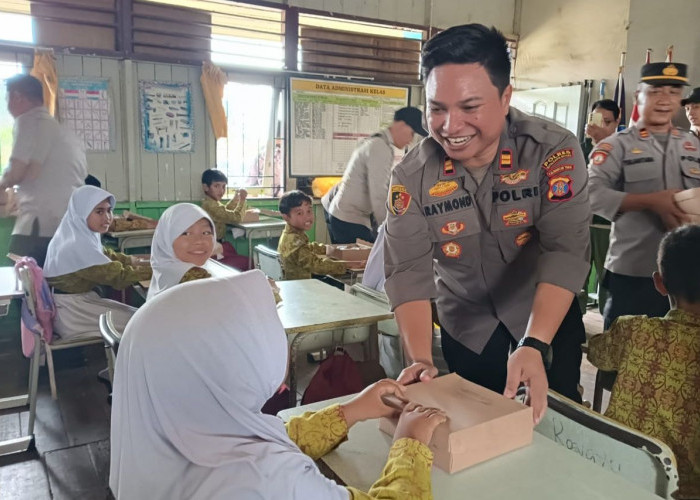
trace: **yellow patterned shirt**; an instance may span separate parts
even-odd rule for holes
[[[414,439],[402,438],[393,443],[385,466],[379,479],[375,482],[367,493],[348,487],[352,500],[371,500],[375,499],[394,500],[432,500],[431,477],[431,470],[433,455],[428,447]],[[318,412],[307,412],[300,416],[291,418],[286,425],[288,434],[305,454],[316,460],[332,450],[346,439],[348,430],[346,422],[339,405],[333,405]]]
[[[181,279],[179,283],[183,283],[211,277],[211,275],[206,269],[199,267],[195,266],[187,270]]]
[[[214,222],[217,240],[221,241],[225,239],[226,231],[226,224],[231,224],[239,222],[242,220],[246,210],[246,202],[235,204],[233,199],[226,204],[206,196],[202,202],[202,207],[208,214]]]
[[[306,233],[287,224],[279,240],[278,249],[286,280],[305,279],[311,278],[312,273],[321,275],[330,274],[344,274],[346,270],[345,264],[325,257],[326,245],[318,243],[311,243]]]
[[[151,265],[137,266],[131,266],[131,256],[116,252],[109,249],[104,249],[104,253],[112,262],[93,266],[60,276],[47,278],[48,285],[64,293],[76,294],[81,293],[86,293],[101,285],[108,286],[121,290],[140,281],[150,280],[152,273]]]
[[[588,359],[601,370],[618,372],[607,411],[607,416],[658,439],[670,446],[677,458],[679,471],[679,499],[700,498],[700,399],[697,394],[700,389],[700,316],[674,308],[664,318],[649,318],[645,316],[628,316],[617,318],[608,332],[595,337],[590,341]]]

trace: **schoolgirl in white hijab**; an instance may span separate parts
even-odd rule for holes
[[[277,315],[272,293],[263,272],[255,270],[240,275],[187,282],[163,292],[145,304],[131,320],[121,342],[115,373],[111,427],[110,487],[117,499],[144,500],[204,499],[269,500],[348,500],[351,495],[349,490],[324,477],[313,462],[290,438],[281,419],[260,412],[264,402],[274,394],[285,378],[288,351],[286,335]],[[354,400],[363,402],[343,405],[343,413],[348,426],[360,419],[389,415],[393,411],[379,402],[382,394],[403,394],[403,387],[394,381],[384,380],[370,387]],[[382,488],[400,482],[395,498],[424,499],[430,496],[406,494],[417,477],[424,478],[430,493],[430,450],[416,442],[422,453],[396,465],[391,477],[385,476]],[[352,489],[353,497],[372,498]],[[425,424],[431,416],[418,416]]]
[[[214,225],[210,217],[202,208],[190,203],[180,203],[170,207],[164,211],[155,230],[151,248],[151,266],[153,270],[153,274],[147,296],[148,301],[165,290],[181,282],[185,274],[195,266],[208,272],[202,274],[207,278],[211,271],[209,262],[216,240]]]
[[[137,262],[129,256],[105,250],[101,243],[101,235],[107,231],[111,222],[115,199],[108,191],[88,184],[75,190],[70,199],[67,211],[49,245],[43,273],[53,291],[56,313],[54,320],[54,331],[63,339],[99,335],[98,323],[100,314],[110,310],[115,327],[122,331],[135,309],[119,302],[100,297],[93,289],[101,285],[123,288],[133,283],[150,278],[151,272],[150,267],[131,267]]]

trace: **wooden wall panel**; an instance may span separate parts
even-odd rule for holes
[[[139,117],[137,130],[130,131],[137,136],[138,154],[137,169],[140,169],[141,191],[140,200],[159,200],[158,179],[158,167],[157,154],[145,151],[141,134],[142,127],[140,114],[139,91],[139,81],[145,80],[150,81],[155,80],[155,65],[151,63],[146,63],[140,62],[136,64],[136,80],[133,84],[136,90],[135,97],[137,101],[132,104],[133,110]]]

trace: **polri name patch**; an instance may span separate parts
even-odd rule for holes
[[[542,167],[545,169],[547,169],[557,162],[565,158],[569,158],[573,157],[573,149],[569,148],[565,148],[567,149],[562,149],[555,152],[551,155],[543,162]]]

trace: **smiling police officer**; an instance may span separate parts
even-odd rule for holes
[[[449,28],[427,42],[421,56],[427,103],[426,117],[430,135],[394,169],[389,192],[385,250],[386,291],[394,309],[411,364],[399,376],[400,383],[428,380],[438,374],[431,357],[431,299],[435,299],[442,328],[442,348],[450,370],[486,387],[513,397],[520,381],[528,385],[536,422],[545,411],[547,386],[579,402],[578,386],[582,343],[585,337],[581,314],[574,297],[586,277],[589,266],[589,209],[586,165],[576,138],[564,129],[511,108],[510,61],[505,38],[496,30],[475,23]]]

